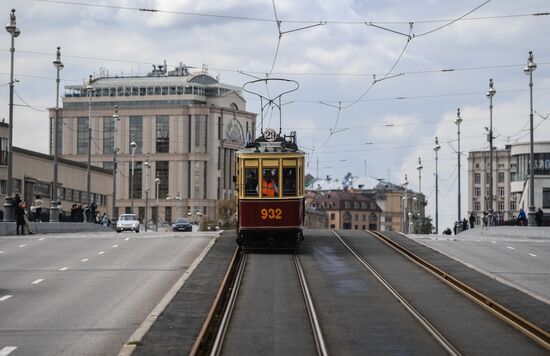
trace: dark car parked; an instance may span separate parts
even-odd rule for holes
[[[186,218],[177,218],[175,222],[172,225],[172,231],[186,231],[191,232],[192,230],[192,225],[188,219]]]

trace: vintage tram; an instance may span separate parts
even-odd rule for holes
[[[295,132],[288,136],[282,136],[271,129],[266,129],[260,137],[236,153],[236,183],[238,192],[237,199],[237,243],[246,248],[298,248],[303,239],[304,207],[304,152],[298,149]]]

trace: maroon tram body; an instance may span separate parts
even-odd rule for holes
[[[244,149],[237,152],[237,175],[236,180],[238,193],[237,198],[238,235],[237,243],[246,248],[298,248],[303,238],[304,206],[304,153],[298,150],[294,140],[290,141],[278,136],[274,141],[267,141],[263,136]]]

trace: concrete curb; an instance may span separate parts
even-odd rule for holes
[[[219,234],[208,244],[190,266],[162,299],[159,303],[151,312],[123,346],[117,356],[130,356],[141,342],[158,317],[167,307],[179,290],[180,290],[196,268],[207,254],[223,232],[223,230],[220,230]]]
[[[29,222],[29,229],[33,234],[54,233],[63,233],[86,232],[110,232],[115,230],[111,227],[107,227],[100,224],[92,223],[59,222]],[[16,235],[16,222],[0,222],[0,236]]]

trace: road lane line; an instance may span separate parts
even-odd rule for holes
[[[128,241],[130,238],[128,236],[127,239],[126,237],[124,241]]]
[[[22,245],[17,246],[21,248],[27,246],[26,244],[22,244]]]
[[[105,253],[105,251],[102,251],[98,252],[98,255],[101,255]]]
[[[45,239],[43,236],[42,238],[38,239],[38,241],[41,241]]]
[[[491,243],[496,244],[496,241],[492,241],[494,240],[490,241]]]
[[[4,251],[0,251],[0,254],[4,253]]]
[[[533,257],[537,257],[537,255],[530,253],[528,254]]]
[[[111,247],[115,248],[119,246],[120,245],[116,244]]]
[[[506,246],[507,248],[511,250],[515,250],[515,248],[510,246]]]
[[[70,267],[62,267],[64,268],[60,268],[59,271],[65,271]]]
[[[82,258],[81,262],[86,262],[90,260],[87,258],[83,259]]]
[[[43,281],[45,280],[43,279],[38,279],[34,281],[30,284],[38,284],[42,282]]]
[[[3,301],[5,301],[12,297],[12,295],[5,295],[1,297],[0,298],[0,302]]]
[[[1,349],[0,350],[0,356],[7,356],[12,352],[18,348],[15,346],[7,346]]]

